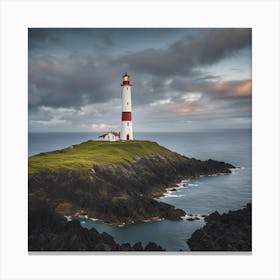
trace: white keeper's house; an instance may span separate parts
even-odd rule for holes
[[[106,133],[99,136],[98,139],[104,141],[116,141],[120,140],[120,134],[118,132],[114,132],[113,131]]]

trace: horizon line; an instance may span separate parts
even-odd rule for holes
[[[134,131],[134,133],[185,133],[204,132],[208,132],[226,130],[252,130],[252,127],[247,127],[249,128],[219,128],[203,130],[182,131]],[[101,133],[112,131],[111,130],[103,130],[101,131],[28,131],[28,133]],[[112,130],[113,131],[115,131],[116,130]]]

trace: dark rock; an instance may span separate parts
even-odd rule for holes
[[[251,204],[247,204],[245,208],[240,210],[234,211],[230,211],[226,214],[220,215],[217,211],[211,214],[205,218],[206,225],[192,234],[191,238],[187,240],[188,245],[192,251],[252,251],[252,229]]]
[[[190,221],[199,220],[199,218],[197,217],[188,217],[187,220]]]
[[[33,207],[29,207],[28,218],[28,247],[29,251],[141,251],[145,250],[140,242],[136,243],[133,247],[128,243],[123,244],[121,245],[117,244],[112,236],[105,232],[104,231],[101,235],[96,229],[92,228],[89,230],[81,226],[79,221],[75,219],[68,223],[65,218],[54,212],[48,205],[41,201],[37,202],[34,201]],[[154,243],[150,243],[146,250],[159,250],[161,247]]]
[[[169,191],[178,191],[174,188],[173,188]]]
[[[214,223],[219,224],[221,222],[221,218],[220,214],[216,211],[210,214],[210,215],[205,217],[205,220],[206,222],[211,221],[211,223]]]
[[[100,242],[99,243],[98,242],[94,248],[95,251],[105,251],[105,248],[104,243]]]
[[[138,243],[135,243],[133,247],[133,251],[143,251],[144,249],[141,242],[136,242]]]
[[[105,232],[104,231],[101,235],[102,241],[103,241],[105,245],[109,246],[110,250],[105,250],[108,251],[117,251],[119,249],[119,245],[115,242],[113,237],[107,233]]]
[[[145,246],[144,250],[147,251],[165,251],[162,247],[153,242],[150,242]]]
[[[132,248],[130,244],[128,243],[123,243],[122,245],[121,243],[120,250],[123,251],[132,251]]]

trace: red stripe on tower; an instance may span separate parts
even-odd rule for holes
[[[122,121],[131,121],[132,120],[131,113],[132,112],[122,112]]]

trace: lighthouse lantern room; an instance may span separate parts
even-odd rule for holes
[[[121,128],[120,139],[124,141],[131,140],[133,140],[132,118],[132,113],[131,115],[132,110],[131,101],[131,86],[129,76],[126,72],[123,76],[123,80],[121,85],[122,89],[122,123]]]

